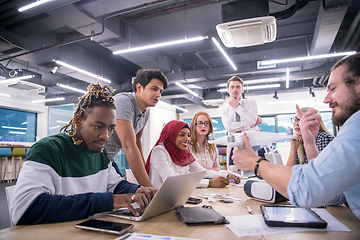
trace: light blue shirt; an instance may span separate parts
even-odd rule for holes
[[[325,205],[339,205],[347,201],[351,210],[360,220],[360,111],[356,111],[345,123],[339,132],[337,137],[314,159],[310,161],[308,165],[295,165],[292,169],[292,175],[287,190],[289,199],[293,205],[304,207],[317,207]]]

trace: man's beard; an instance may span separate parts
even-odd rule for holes
[[[343,125],[348,118],[349,118],[356,112],[360,109],[360,97],[353,88],[349,92],[349,96],[350,94],[348,101],[347,101],[349,104],[345,106],[340,106],[339,104],[339,107],[341,107],[342,112],[337,116],[334,115],[334,112],[332,112],[332,121],[334,125],[339,127],[343,126]]]

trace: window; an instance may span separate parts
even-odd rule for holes
[[[257,126],[263,131],[266,132],[276,132],[275,119],[275,117],[273,116],[269,117],[261,117],[262,119],[262,123]]]
[[[220,117],[214,117],[216,118],[212,118],[213,124],[213,130],[215,138],[217,138],[222,137],[227,135],[227,132],[224,127],[222,123],[222,121]],[[184,122],[188,123],[189,127],[191,124],[192,119],[184,119]]]
[[[36,123],[37,115],[36,113],[32,113],[21,111],[6,109],[0,108],[0,141],[24,142],[35,142],[36,134]]]
[[[69,104],[71,105],[58,106],[54,107],[49,107],[49,124],[48,135],[51,135],[58,134],[60,129],[64,126],[68,124],[69,122],[73,117],[74,112],[77,105],[73,104]]]
[[[293,128],[293,125],[290,119],[291,118],[295,116],[295,114],[281,114],[283,115],[278,115],[278,132],[281,133],[285,133],[286,128],[291,127],[289,128]],[[331,121],[332,113],[330,112],[320,112],[321,117],[325,125],[325,126],[330,133],[334,135],[334,132],[332,120]]]

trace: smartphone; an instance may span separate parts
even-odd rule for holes
[[[134,225],[132,224],[123,223],[106,221],[91,219],[84,222],[75,225],[75,227],[80,228],[97,231],[112,233],[121,235],[122,234],[126,231],[134,227]]]
[[[202,202],[202,199],[191,197],[189,197],[186,203],[191,204],[198,204]]]

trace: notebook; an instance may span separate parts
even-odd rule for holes
[[[111,216],[116,217],[127,219],[135,221],[142,221],[147,219],[161,214],[174,209],[174,207],[180,205],[184,205],[187,200],[190,196],[200,181],[203,177],[206,171],[197,172],[177,175],[167,177],[160,187],[150,203],[140,217],[133,216],[131,212],[127,208],[123,208],[110,212],[105,213]]]

